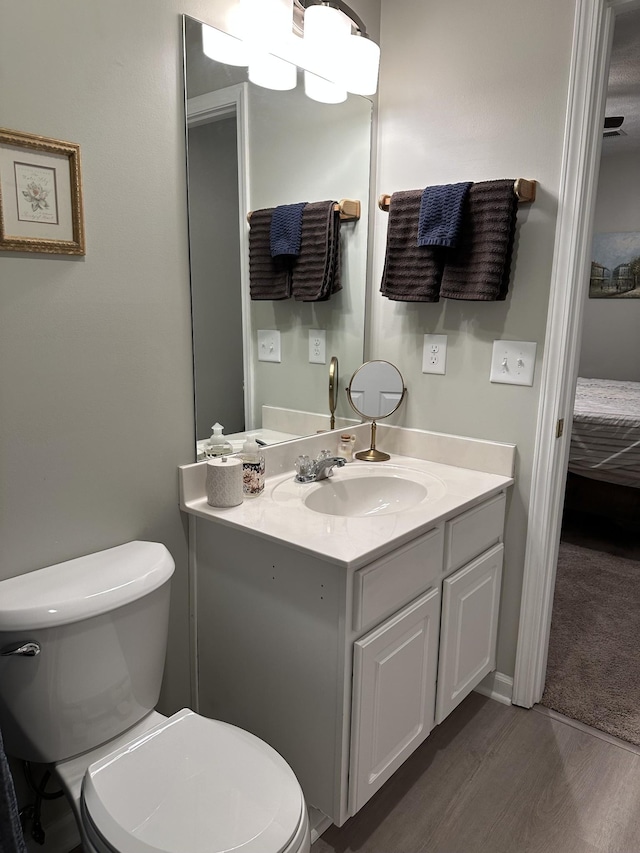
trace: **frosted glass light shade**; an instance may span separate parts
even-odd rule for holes
[[[333,104],[345,102],[347,96],[347,90],[316,75],[305,70],[304,77],[304,90],[307,97],[321,103]]]
[[[305,70],[305,94],[313,100],[326,103],[339,103],[347,99],[347,90],[343,85],[333,82],[338,75],[338,70],[350,39],[351,21],[339,10],[328,6],[314,5],[306,9],[304,19],[304,44],[310,64],[321,72],[321,76]]]
[[[297,83],[297,67],[290,63],[269,54],[252,54],[248,68],[248,75],[250,82],[263,87],[275,90],[290,90],[295,88]]]
[[[351,35],[349,39],[343,69],[345,84],[348,92],[364,96],[375,94],[377,87],[380,57],[380,47],[369,39],[359,35]]]
[[[241,0],[242,17],[244,22],[245,38],[250,50],[249,67],[249,80],[256,85],[277,90],[286,90],[295,88],[297,81],[297,71],[296,66],[279,58],[278,53],[286,53],[287,43],[292,39],[293,15],[293,0]]]
[[[247,66],[249,62],[249,52],[246,45],[240,38],[202,23],[202,45],[204,54],[210,58],[219,62],[235,66]]]

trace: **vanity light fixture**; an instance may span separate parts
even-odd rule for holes
[[[297,77],[296,66],[305,72],[305,93],[312,99],[326,103],[338,103],[346,100],[347,92],[367,96],[376,93],[380,54],[380,48],[368,37],[365,25],[356,13],[342,0],[236,0],[227,17],[226,33],[203,25],[203,52],[212,59],[228,64],[248,67],[249,80],[263,87],[282,90],[295,88]]]

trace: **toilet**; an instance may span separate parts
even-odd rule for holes
[[[166,548],[159,543],[136,541],[0,582],[0,721],[6,752],[22,760],[53,764],[76,817],[85,853],[306,853],[310,850],[309,820],[302,790],[291,768],[273,748],[250,733],[184,709],[168,718],[155,711],[162,679],[167,638],[170,583],[175,563]]]

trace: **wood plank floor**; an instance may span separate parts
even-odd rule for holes
[[[473,692],[427,740],[357,815],[340,828],[332,827],[313,845],[312,853],[634,853],[640,852],[640,755],[610,738],[605,739],[538,710],[528,710],[503,705]]]

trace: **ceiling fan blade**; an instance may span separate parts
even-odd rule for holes
[[[624,116],[613,116],[611,117],[605,117],[604,122],[604,129],[617,129],[623,124],[624,120]]]

